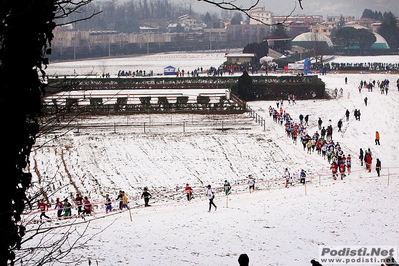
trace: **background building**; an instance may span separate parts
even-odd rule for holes
[[[271,25],[272,23],[272,13],[271,11],[267,11],[262,7],[258,7],[253,9],[249,12],[249,13],[251,17],[249,23],[250,25],[263,24]]]
[[[315,25],[310,27],[310,32],[315,33],[323,34],[324,35],[330,38],[331,36],[331,32],[332,28],[329,27],[321,24],[317,24]]]

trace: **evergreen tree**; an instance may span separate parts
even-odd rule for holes
[[[337,30],[338,30],[342,29],[345,25],[345,20],[343,16],[341,14],[340,19],[337,25]]]
[[[266,40],[259,43],[251,43],[246,45],[243,50],[243,53],[255,53],[256,55],[255,61],[258,62],[260,58],[267,55],[269,50],[267,41]]]
[[[237,12],[235,13],[234,14],[230,22],[231,25],[240,25],[242,20],[243,20],[242,17],[241,13]]]
[[[357,43],[360,48],[360,54],[362,55],[364,51],[364,49],[371,48],[374,42],[375,44],[376,39],[375,35],[370,31],[366,29],[357,29],[356,31],[356,35]]]
[[[382,21],[383,18],[382,17],[381,12],[374,11],[373,13],[373,11],[369,9],[365,9],[362,14],[361,19],[370,19]]]
[[[223,28],[223,24],[221,20],[219,19],[215,20],[214,19],[213,26],[212,27],[216,29],[217,28]]]
[[[362,14],[361,19],[365,19],[367,18],[371,19],[375,16],[374,15],[373,11],[369,9],[365,9]]]
[[[397,25],[397,21],[396,19],[391,12],[387,13],[384,13],[384,19],[382,24],[378,31],[378,32],[387,42],[391,49],[395,49],[399,47],[399,30]]]
[[[288,39],[289,37],[287,33],[285,25],[279,24],[272,29],[272,37],[278,39]],[[273,49],[281,53],[284,53],[284,51],[289,50],[291,46],[291,41],[290,39],[288,40],[274,40],[274,42]]]
[[[285,26],[281,24],[277,24],[274,28],[273,26],[272,32],[272,36],[278,38],[287,38],[289,37],[287,33],[287,31]]]
[[[373,33],[366,29],[356,29],[352,27],[345,27],[339,30],[338,30],[335,36],[334,41],[335,45],[340,45],[345,47],[349,50],[350,45],[351,46],[358,46],[360,49],[360,53],[362,54],[365,48],[370,48],[372,44],[376,41],[376,37]]]
[[[333,27],[331,30],[330,35],[330,39],[333,40],[335,39],[336,34],[338,30],[337,27]]]
[[[247,71],[244,71],[243,73],[238,79],[237,87],[236,92],[239,97],[245,101],[253,99],[254,87],[253,89],[252,79],[249,75]]]
[[[341,29],[337,31],[337,32],[334,39],[334,43],[337,45],[343,46],[349,48],[350,45],[352,45],[356,44],[356,29],[352,27],[345,27]]]
[[[203,20],[203,21],[209,28],[209,25],[212,25],[212,18],[210,14],[208,13],[210,12],[207,12],[204,17]]]

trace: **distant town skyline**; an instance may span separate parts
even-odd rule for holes
[[[288,15],[294,10],[293,15],[302,14],[310,15],[335,16],[341,15],[346,16],[355,16],[356,19],[360,18],[365,8],[375,11],[382,12],[382,13],[391,11],[395,16],[399,16],[399,6],[396,1],[390,0],[337,0],[331,1],[309,0],[302,0],[303,9],[300,8],[297,0],[287,0],[283,1],[269,0],[260,0],[258,6],[263,7],[267,10],[272,11],[274,15]],[[212,12],[220,12],[220,9],[208,3],[196,0],[171,0],[176,3],[191,4],[194,11],[201,13]],[[245,8],[249,7],[254,4],[257,0],[233,0],[235,5]],[[224,0],[227,2],[230,0]]]

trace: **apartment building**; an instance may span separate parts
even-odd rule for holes
[[[262,7],[259,7],[252,9],[249,13],[251,17],[249,23],[251,25],[255,25],[262,24],[271,25],[272,23],[272,13],[271,11],[267,11]]]

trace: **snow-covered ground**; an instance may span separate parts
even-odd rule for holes
[[[71,62],[63,62],[51,63],[48,68],[47,73],[50,76],[57,75],[61,76],[66,75],[77,75],[84,76],[99,75],[102,73],[108,73],[113,76],[116,76],[119,70],[136,72],[137,71],[144,71],[148,74],[153,70],[154,75],[163,74],[164,72],[164,68],[168,66],[173,66],[177,69],[191,72],[192,71],[199,68],[208,69],[211,67],[218,67],[226,60],[225,56],[226,52],[217,52],[213,53],[205,52],[190,53],[181,52],[177,53],[164,53],[118,58],[107,58],[87,60],[78,60]]]
[[[186,53],[187,52],[171,53],[164,53],[135,56],[124,58],[106,58],[87,60],[81,60],[61,62],[50,63],[46,72],[50,76],[72,76],[76,75],[81,76],[98,76],[103,73],[108,73],[113,77],[117,76],[119,70],[136,72],[137,71],[145,71],[148,75],[152,70],[155,75],[163,75],[165,66],[174,66],[176,69],[183,70],[187,73],[197,69],[207,70],[211,67],[218,67],[226,61],[226,53],[237,52],[237,50],[225,50],[227,51]],[[368,63],[372,62],[381,63],[390,63],[399,64],[399,55],[387,55],[385,56],[325,56],[329,63]]]
[[[174,115],[141,115],[125,117],[92,117],[91,122],[125,123],[169,124],[169,126],[136,130],[132,128],[75,129],[62,135],[43,135],[38,141],[39,148],[33,153],[30,167],[34,175],[35,184],[32,190],[43,187],[50,199],[69,197],[79,191],[97,205],[93,221],[62,227],[76,220],[47,222],[41,227],[55,226],[55,230],[47,234],[46,244],[59,238],[67,230],[74,229],[69,241],[77,239],[76,249],[59,261],[53,261],[54,265],[102,265],[238,265],[237,258],[242,253],[248,253],[251,265],[310,265],[309,260],[318,258],[319,246],[398,246],[399,233],[398,226],[399,175],[398,152],[399,137],[397,133],[399,93],[395,85],[399,76],[383,73],[379,74],[329,74],[321,77],[329,90],[344,88],[343,96],[333,100],[299,101],[292,106],[284,99],[284,109],[297,121],[299,114],[310,115],[308,132],[312,134],[317,130],[317,119],[321,117],[325,125],[331,120],[334,130],[333,139],[340,143],[345,153],[352,155],[352,173],[343,180],[332,180],[328,162],[316,154],[306,154],[300,144],[294,145],[284,132],[284,127],[273,122],[268,113],[268,107],[277,105],[268,101],[250,102],[249,106],[267,122],[263,127],[247,114],[218,117],[214,116]],[[121,188],[129,197],[132,220],[128,211],[105,214],[103,203],[106,192],[114,199]],[[208,212],[208,201],[204,194],[206,185],[220,188],[226,178],[233,184],[232,194],[228,198],[218,189],[215,202],[219,209]],[[357,91],[360,80],[375,80],[390,79],[389,95],[381,94],[376,88],[373,92]],[[285,168],[298,175],[301,168],[307,171],[309,181],[306,186],[297,184],[285,189],[282,175]],[[361,166],[358,157],[360,147],[373,151],[373,170],[370,174]],[[154,197],[149,203],[153,206],[145,209],[140,195],[145,185]],[[352,111],[349,122],[344,121],[344,134],[337,133],[336,122],[344,117],[346,108]],[[193,187],[195,198],[190,202],[186,201],[183,187],[187,182]],[[251,173],[257,181],[255,193],[248,193],[246,179]],[[377,157],[382,161],[382,175],[378,178],[374,168]],[[360,122],[353,118],[353,109],[360,109],[362,114]],[[375,130],[381,134],[381,146],[374,145]],[[40,242],[38,236],[23,247],[35,246]],[[215,123],[214,126],[200,127],[204,120]],[[35,258],[25,257],[23,265],[29,265]],[[230,130],[219,130],[223,121]],[[36,228],[38,224],[27,224],[28,230]],[[77,232],[83,232],[86,228],[85,236],[80,238]],[[38,217],[37,212],[23,218]],[[55,218],[55,210],[47,212]],[[368,107],[363,103],[368,96]],[[217,64],[218,56],[212,60]],[[343,83],[348,76],[348,84]],[[29,231],[28,237],[35,231]]]

